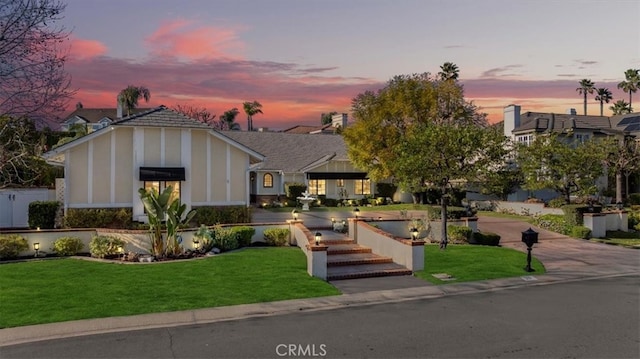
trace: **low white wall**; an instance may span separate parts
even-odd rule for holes
[[[386,232],[396,237],[407,238],[411,237],[409,231],[412,225],[410,220],[401,220],[392,220],[370,221],[368,223],[372,224]],[[428,238],[435,241],[441,241],[441,221],[435,220],[430,222],[430,230],[422,229],[417,238]],[[452,219],[447,221],[447,225],[466,226],[471,228],[473,232],[478,232],[477,223],[477,217],[470,217],[456,220]]]
[[[328,247],[322,244],[317,247],[313,241],[313,234],[304,225],[301,221],[288,221],[292,228],[292,232],[296,245],[305,253],[307,260],[307,271],[309,275],[325,280],[327,279],[327,253]]]
[[[596,238],[604,238],[606,235],[606,227],[607,223],[605,214],[597,213],[585,213],[583,216],[583,225],[591,230],[591,237]]]
[[[36,242],[40,244],[39,255],[54,254],[53,244],[58,238],[65,237],[77,237],[82,241],[83,245],[82,253],[89,253],[89,243],[96,232],[95,230],[82,229],[84,230],[47,230],[7,231],[3,231],[2,234],[17,234],[25,238],[29,244],[29,249],[19,254],[21,256],[26,256],[35,255],[35,251],[32,245]]]
[[[623,231],[628,232],[628,213],[625,211],[616,211],[614,212],[605,212],[606,218],[606,231]]]
[[[494,210],[498,212],[512,213],[519,215],[529,215],[536,216],[548,214],[565,214],[561,208],[553,208],[545,207],[544,203],[534,203],[516,202],[498,201],[494,202]]]
[[[413,271],[424,270],[424,241],[413,241],[409,239],[397,238],[390,234],[378,228],[373,227],[368,223],[364,221],[350,219],[357,227],[355,240],[359,244],[370,247],[375,254],[391,257],[395,263],[402,265]]]

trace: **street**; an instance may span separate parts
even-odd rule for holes
[[[640,276],[626,276],[587,280],[419,300],[252,318],[199,325],[115,333],[37,342],[0,348],[0,358],[267,358],[290,357],[369,358],[634,358],[640,357]]]

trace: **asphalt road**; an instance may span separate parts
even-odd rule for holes
[[[280,358],[303,357],[355,358],[640,358],[640,275],[588,280],[402,302],[253,318],[199,325],[86,336],[0,347],[0,358]]]

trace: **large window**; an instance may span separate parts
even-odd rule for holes
[[[533,142],[534,138],[534,136],[532,135],[520,135],[522,136],[517,136],[516,139],[518,143],[528,146]]]
[[[308,185],[308,191],[310,194],[317,195],[325,195],[326,193],[326,180],[322,179],[318,179],[314,180],[309,180]]]
[[[144,186],[145,190],[155,189],[156,192],[161,193],[170,186],[172,186],[172,190],[170,198],[171,202],[177,199],[180,200],[180,181],[145,181]]]
[[[339,187],[344,187],[344,179],[336,179],[336,186]]]
[[[263,187],[266,188],[272,188],[273,186],[273,177],[270,173],[266,173],[263,177]]]
[[[354,180],[354,191],[356,195],[370,195],[371,193],[371,183],[369,179],[360,179],[358,180]]]
[[[583,142],[589,141],[590,136],[588,135],[590,134],[576,134],[575,136],[577,141],[580,143],[585,143]]]

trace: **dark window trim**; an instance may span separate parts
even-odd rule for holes
[[[266,188],[273,188],[273,175],[269,173],[265,173],[263,176],[263,187]],[[269,176],[271,185],[267,185],[267,176]]]
[[[185,181],[185,167],[140,167],[139,174],[139,181]]]

